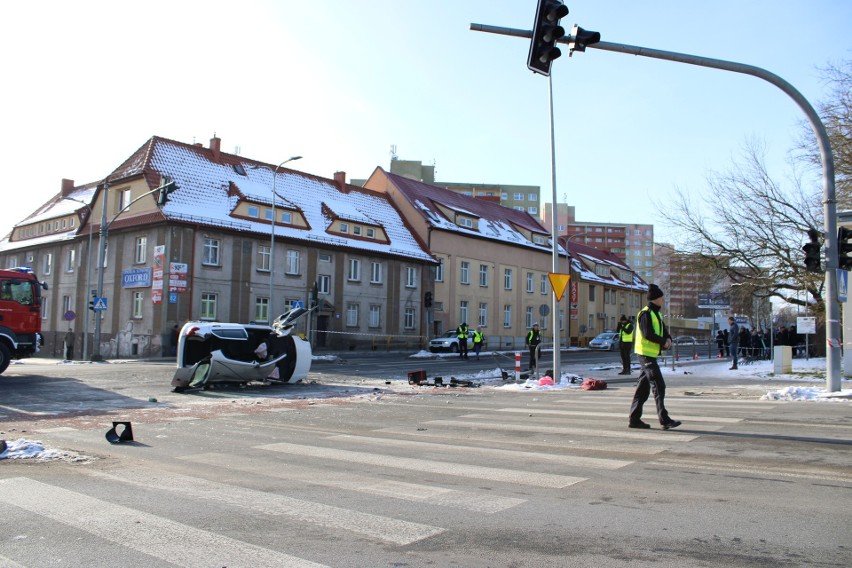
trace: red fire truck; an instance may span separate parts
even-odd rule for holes
[[[47,284],[38,280],[30,268],[13,268],[0,271],[0,373],[5,371],[13,358],[18,359],[30,356],[38,352],[43,343],[41,332],[41,321],[42,289],[47,289]]]

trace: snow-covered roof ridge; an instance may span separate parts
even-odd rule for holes
[[[382,170],[387,177],[416,208],[433,228],[511,243],[541,250],[545,249],[550,250],[549,233],[538,221],[526,212],[512,209],[493,202],[462,195],[446,189],[430,185]],[[448,218],[442,208],[478,220],[474,226],[463,226]],[[541,237],[545,240],[539,244],[530,239],[528,234],[534,237]]]
[[[327,243],[331,245],[434,262],[433,258],[409,230],[387,195],[347,185],[344,192],[336,181],[284,168],[274,174],[275,167],[238,156],[222,153],[214,160],[209,149],[153,137],[149,163],[145,168],[175,181],[179,189],[170,195],[170,201],[161,208],[166,218],[178,221],[191,221],[198,224],[265,234],[269,234],[271,227],[265,220],[235,219],[230,215],[243,197],[254,202],[271,203],[273,175],[277,205],[282,199],[286,207],[300,211],[309,227],[301,228],[283,224],[274,226],[276,237],[298,241]],[[328,234],[329,221],[323,213],[323,204],[339,218],[384,227],[389,242],[352,239]],[[138,170],[130,168],[124,171],[139,174]],[[235,186],[240,192],[228,191]]]

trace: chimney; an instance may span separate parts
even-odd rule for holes
[[[69,195],[74,191],[75,186],[73,180],[65,179],[63,178],[61,182],[61,197],[65,197]]]
[[[342,171],[334,172],[334,180],[338,187],[341,192],[347,193],[348,191],[346,184],[346,173]]]
[[[210,148],[213,158],[214,162],[219,162],[220,157],[220,153],[221,139],[215,135],[210,141]]]

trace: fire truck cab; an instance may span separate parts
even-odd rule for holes
[[[0,270],[0,374],[6,370],[11,360],[28,357],[38,352],[44,342],[41,333],[41,321],[42,289],[47,289],[47,284],[38,281],[31,269],[25,267]]]

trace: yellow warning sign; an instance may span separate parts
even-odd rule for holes
[[[558,273],[548,273],[548,277],[550,281],[553,290],[556,296],[556,301],[561,301],[570,279],[570,275]]]

